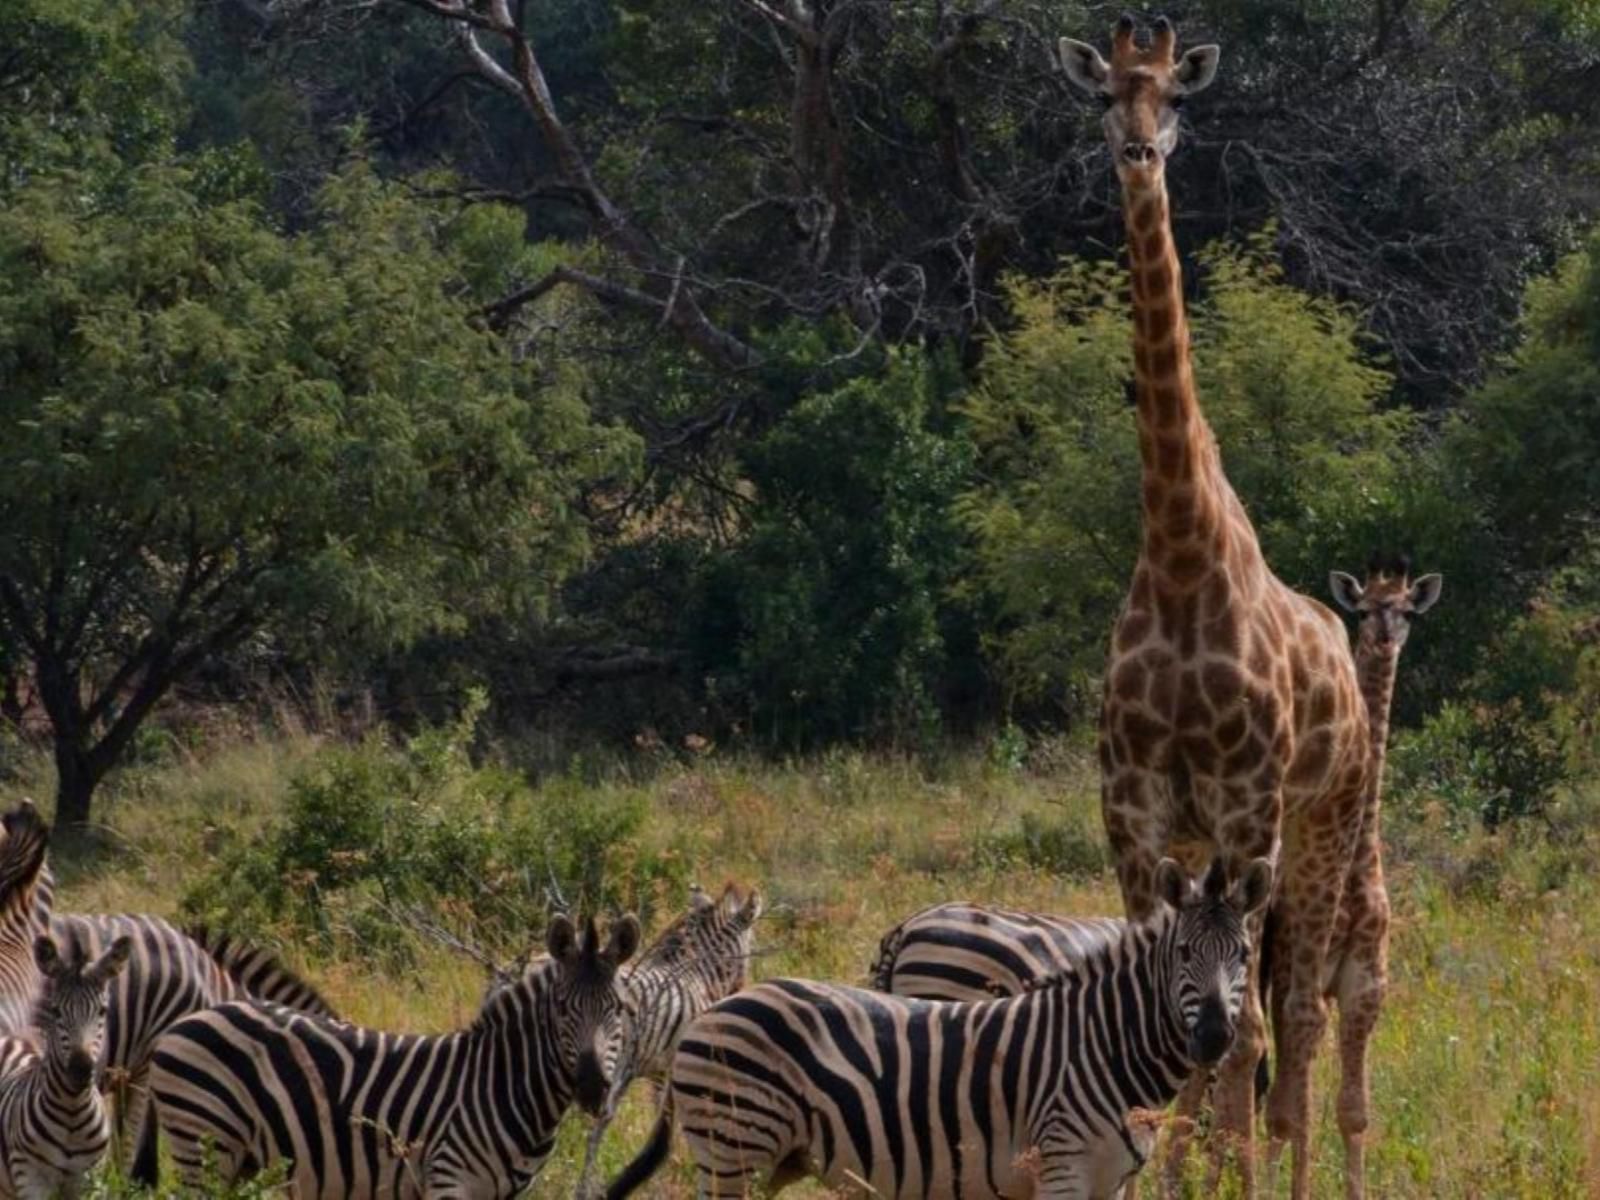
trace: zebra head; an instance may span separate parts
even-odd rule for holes
[[[737,886],[729,881],[717,901],[697,885],[692,886],[689,910],[670,927],[645,954],[661,964],[696,965],[718,999],[743,987],[747,981],[754,938],[753,927],[765,908],[760,892],[753,889],[744,897]]]
[[[1169,996],[1188,1038],[1187,1053],[1195,1064],[1209,1065],[1219,1061],[1232,1044],[1243,1000],[1251,980],[1249,917],[1265,905],[1271,893],[1273,870],[1270,860],[1261,857],[1249,863],[1242,875],[1230,888],[1225,865],[1218,857],[1200,881],[1193,881],[1176,861],[1163,858],[1156,872],[1157,892],[1176,912],[1165,939],[1168,956]]]
[[[610,1083],[622,1045],[627,1001],[626,992],[618,986],[617,969],[635,952],[641,936],[637,919],[630,913],[613,924],[603,947],[592,915],[581,937],[568,917],[558,915],[551,920],[547,934],[547,948],[557,967],[551,998],[556,1017],[555,1035],[562,1068],[574,1083],[575,1100],[589,1114],[598,1114],[610,1089]]]
[[[94,1085],[105,1037],[109,985],[127,964],[131,949],[131,937],[119,936],[104,953],[90,962],[83,946],[74,944],[68,957],[62,957],[53,938],[41,935],[34,942],[34,957],[45,979],[35,1014],[46,1069],[64,1085],[67,1094],[78,1095]]]

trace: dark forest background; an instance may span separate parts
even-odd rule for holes
[[[443,719],[482,688],[493,728],[533,765],[606,744],[688,754],[709,743],[783,755],[850,741],[928,753],[951,739],[1006,740],[1093,725],[1102,648],[1136,552],[1137,484],[1118,192],[1093,106],[1071,92],[1051,59],[1060,34],[1102,42],[1116,8],[1025,0],[13,0],[0,10],[0,740],[53,746],[63,819],[88,820],[94,787],[149,736],[212,706],[318,694],[407,728]],[[1320,597],[1330,568],[1359,573],[1372,553],[1403,551],[1447,583],[1401,666],[1399,771],[1476,823],[1538,816],[1561,786],[1600,758],[1600,241],[1590,232],[1600,181],[1600,18],[1581,0],[1210,0],[1171,7],[1183,42],[1222,44],[1219,83],[1189,106],[1169,176],[1195,331],[1201,398],[1278,574]]]

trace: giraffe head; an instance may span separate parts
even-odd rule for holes
[[[1099,98],[1105,107],[1104,128],[1118,175],[1126,185],[1150,185],[1161,177],[1165,160],[1177,143],[1178,110],[1188,97],[1202,90],[1214,80],[1220,53],[1216,45],[1197,46],[1177,57],[1175,27],[1164,17],[1157,19],[1147,45],[1137,44],[1133,17],[1124,15],[1114,28],[1111,60],[1108,64],[1091,45],[1068,38],[1059,39],[1060,60],[1069,79],[1081,89]]]
[[[1330,572],[1330,586],[1337,603],[1360,617],[1358,644],[1363,650],[1397,655],[1406,641],[1412,619],[1428,611],[1438,601],[1442,588],[1442,576],[1435,573],[1412,578],[1408,559],[1402,556],[1391,560],[1375,558],[1369,566],[1365,585],[1348,573],[1337,571]]]

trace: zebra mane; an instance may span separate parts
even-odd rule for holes
[[[1178,912],[1163,904],[1157,912],[1142,922],[1129,922],[1120,935],[1091,947],[1078,962],[1052,971],[1023,983],[1021,995],[1048,988],[1061,988],[1074,981],[1111,969],[1132,958],[1138,949],[1156,942],[1176,923]]]

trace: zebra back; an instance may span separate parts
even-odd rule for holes
[[[951,902],[934,905],[913,915],[884,935],[871,970],[871,987],[892,994],[938,1000],[970,1001],[1015,995],[1045,979],[1079,967],[1089,955],[1120,939],[1129,927],[1124,919],[1103,917],[1081,918],[1058,917],[969,902]]]
[[[592,924],[580,940],[564,916],[551,920],[550,957],[488,995],[476,1020],[468,1029],[437,1036],[395,1034],[302,1014],[271,1004],[231,1002],[185,1017],[160,1036],[153,1057],[151,1091],[180,1172],[192,1187],[202,1183],[210,1160],[225,1181],[239,1180],[280,1161],[289,1164],[289,1191],[301,1200],[354,1196],[510,1198],[526,1187],[552,1150],[557,1124],[574,1098],[583,1099],[585,1058],[612,1059],[621,1036],[622,996],[616,971],[637,943],[637,921],[624,917],[602,950]]]
[[[184,926],[183,933],[199,945],[233,982],[252,998],[276,1004],[311,1015],[338,1019],[339,1015],[314,986],[286,967],[276,955],[259,945],[202,924]]]

